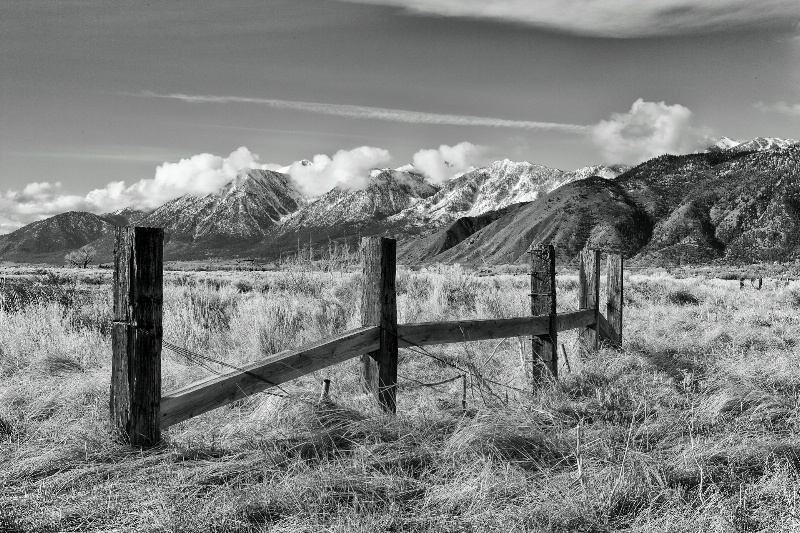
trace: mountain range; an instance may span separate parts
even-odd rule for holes
[[[113,226],[128,224],[162,227],[166,229],[166,259],[199,259],[213,257],[244,257],[272,259],[303,246],[323,247],[332,241],[354,244],[361,235],[386,235],[398,238],[399,261],[410,263],[431,261],[498,264],[525,261],[525,251],[532,242],[555,243],[561,260],[570,262],[585,245],[621,250],[636,263],[649,265],[682,263],[784,261],[800,258],[800,145],[790,139],[760,138],[743,142],[721,137],[705,152],[679,156],[663,155],[633,167],[600,165],[567,171],[506,159],[459,175],[441,185],[432,184],[412,166],[371,170],[362,189],[337,187],[316,198],[303,197],[288,174],[264,170],[246,170],[216,192],[201,197],[187,195],[170,201],[148,214],[130,209],[98,215],[84,212],[65,213],[33,223],[0,238],[0,260],[61,263],[66,252],[91,244],[98,250],[98,261],[109,261],[113,246]]]

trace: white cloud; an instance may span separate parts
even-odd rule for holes
[[[214,192],[234,178],[242,170],[253,168],[275,170],[279,165],[263,165],[258,162],[258,155],[252,153],[245,147],[240,147],[227,157],[223,157],[205,153],[193,156],[175,163],[165,162],[156,169],[154,178],[142,180],[126,188],[122,182],[111,183],[103,189],[90,192],[87,198],[99,205],[113,205],[115,209],[128,206],[145,209],[152,209],[185,194],[204,195]]]
[[[795,0],[654,0],[386,0],[343,0],[355,3],[396,6],[414,13],[490,19],[564,32],[591,36],[628,38],[708,33],[718,31],[774,27],[790,29],[800,16],[800,2]]]
[[[111,182],[102,188],[93,190],[84,196],[64,194],[61,182],[38,182],[29,184],[21,191],[10,190],[0,194],[0,233],[7,233],[23,225],[60,213],[77,210],[98,213],[109,212],[128,207],[145,210],[150,210],[185,194],[206,195],[218,189],[230,181],[241,170],[255,168],[276,170],[279,166],[260,164],[258,155],[252,153],[245,147],[241,147],[225,157],[204,153],[174,163],[166,162],[156,168],[154,177],[141,180],[129,186],[122,181]]]
[[[369,119],[418,124],[475,126],[561,132],[566,133],[585,133],[585,127],[579,125],[531,121],[511,120],[499,118],[441,114],[384,108],[281,100],[250,97],[204,95],[168,94],[158,94],[148,91],[133,96],[174,99],[192,103],[247,103],[282,109],[289,109],[350,118]]]
[[[705,134],[692,126],[692,111],[678,104],[668,105],[663,102],[647,102],[639,98],[627,113],[613,113],[609,119],[601,121],[592,128],[591,138],[600,148],[607,161],[615,163],[638,163],[666,153],[685,153],[698,149],[706,138]]]
[[[337,186],[354,189],[360,189],[366,187],[370,169],[387,166],[392,159],[390,153],[386,150],[373,147],[364,146],[348,150],[340,150],[331,157],[323,154],[318,154],[309,162],[294,162],[287,171],[303,193],[310,196],[317,196],[325,193]]]
[[[469,170],[478,162],[485,149],[481,147],[468,142],[462,142],[453,146],[442,145],[437,149],[420,150],[413,155],[413,165],[422,172],[434,183],[440,184],[451,178],[456,174]]]
[[[772,104],[768,104],[761,101],[753,105],[754,107],[765,113],[776,113],[795,118],[800,117],[800,104],[789,104],[783,101]]]

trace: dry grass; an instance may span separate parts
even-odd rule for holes
[[[430,353],[513,389],[471,378],[467,413],[462,412],[460,380],[431,388],[421,385],[455,376],[458,371],[413,351],[401,351],[398,416],[386,417],[359,388],[357,362],[352,361],[293,382],[276,395],[260,394],[169,428],[164,445],[148,451],[131,450],[108,439],[110,281],[108,272],[52,273],[7,271],[0,314],[0,531],[675,531],[791,531],[800,529],[800,445],[798,439],[800,283],[740,291],[738,281],[675,279],[662,275],[633,275],[626,281],[625,344],[623,351],[604,350],[581,358],[573,335],[562,335],[572,368],[559,383],[529,395],[514,390],[525,385],[519,357],[530,343],[514,339],[430,348]],[[176,344],[235,364],[357,326],[358,274],[296,268],[270,272],[170,272],[165,291],[165,337]],[[402,272],[397,279],[401,322],[524,315],[528,308],[528,277],[506,274],[479,278],[453,266]],[[165,350],[164,387],[168,389],[208,375],[208,371]],[[560,309],[574,309],[576,276],[559,277]],[[319,381],[332,379],[331,400],[319,402]]]

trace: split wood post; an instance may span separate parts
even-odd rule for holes
[[[129,227],[116,227],[115,232],[113,304],[114,319],[112,327],[112,369],[110,399],[110,417],[112,430],[117,437],[135,446],[152,446],[160,442],[161,365],[163,286],[163,252],[164,230],[159,228]]]
[[[531,264],[531,316],[538,316],[549,315],[549,333],[541,336],[533,336],[532,341],[532,358],[530,364],[532,387],[536,387],[548,378],[548,370],[554,379],[558,377],[558,363],[556,315],[555,251],[553,245],[540,245],[532,247],[530,251],[532,259]]]
[[[327,401],[329,397],[330,383],[330,379],[324,379],[323,382],[323,387],[321,392],[320,401]]]
[[[462,397],[461,401],[462,405],[462,412],[465,413],[467,412],[467,377],[465,373],[462,373],[461,377],[462,389]]]
[[[609,327],[610,342],[617,347],[622,346],[623,295],[623,258],[621,254],[609,254],[607,260],[607,309],[606,316]]]
[[[361,242],[361,251],[363,270],[363,286],[361,310],[363,326],[380,326],[380,349],[362,356],[362,383],[366,391],[374,394],[383,410],[390,413],[396,413],[396,395],[398,352],[396,296],[395,282],[396,276],[396,240],[379,237],[364,237]]]
[[[579,285],[578,297],[580,310],[590,309],[595,311],[595,323],[581,330],[579,334],[582,345],[588,350],[596,350],[599,345],[599,297],[600,275],[600,251],[587,249],[580,252]]]

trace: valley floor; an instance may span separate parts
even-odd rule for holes
[[[397,417],[383,416],[359,389],[357,360],[345,363],[169,428],[163,446],[142,452],[114,443],[108,436],[108,396],[110,373],[110,271],[31,271],[6,269],[0,274],[0,531],[586,531],[758,532],[800,530],[800,413],[800,282],[779,283],[768,279],[760,292],[733,281],[632,274],[626,277],[625,347],[581,355],[574,334],[561,336],[570,366],[563,363],[561,381],[529,395],[520,361],[531,345],[527,338],[401,351]],[[358,275],[298,268],[280,272],[167,272],[163,335],[171,343],[236,364],[358,326]],[[478,277],[453,266],[398,274],[398,310],[400,322],[520,316],[528,312],[528,276],[506,274]],[[165,391],[208,375],[209,371],[165,349],[163,356],[163,386]],[[560,311],[576,308],[577,276],[566,274],[558,278]],[[460,374],[430,355],[471,371],[466,414],[461,409],[461,381],[429,386]],[[321,379],[332,379],[330,402],[318,401]]]

